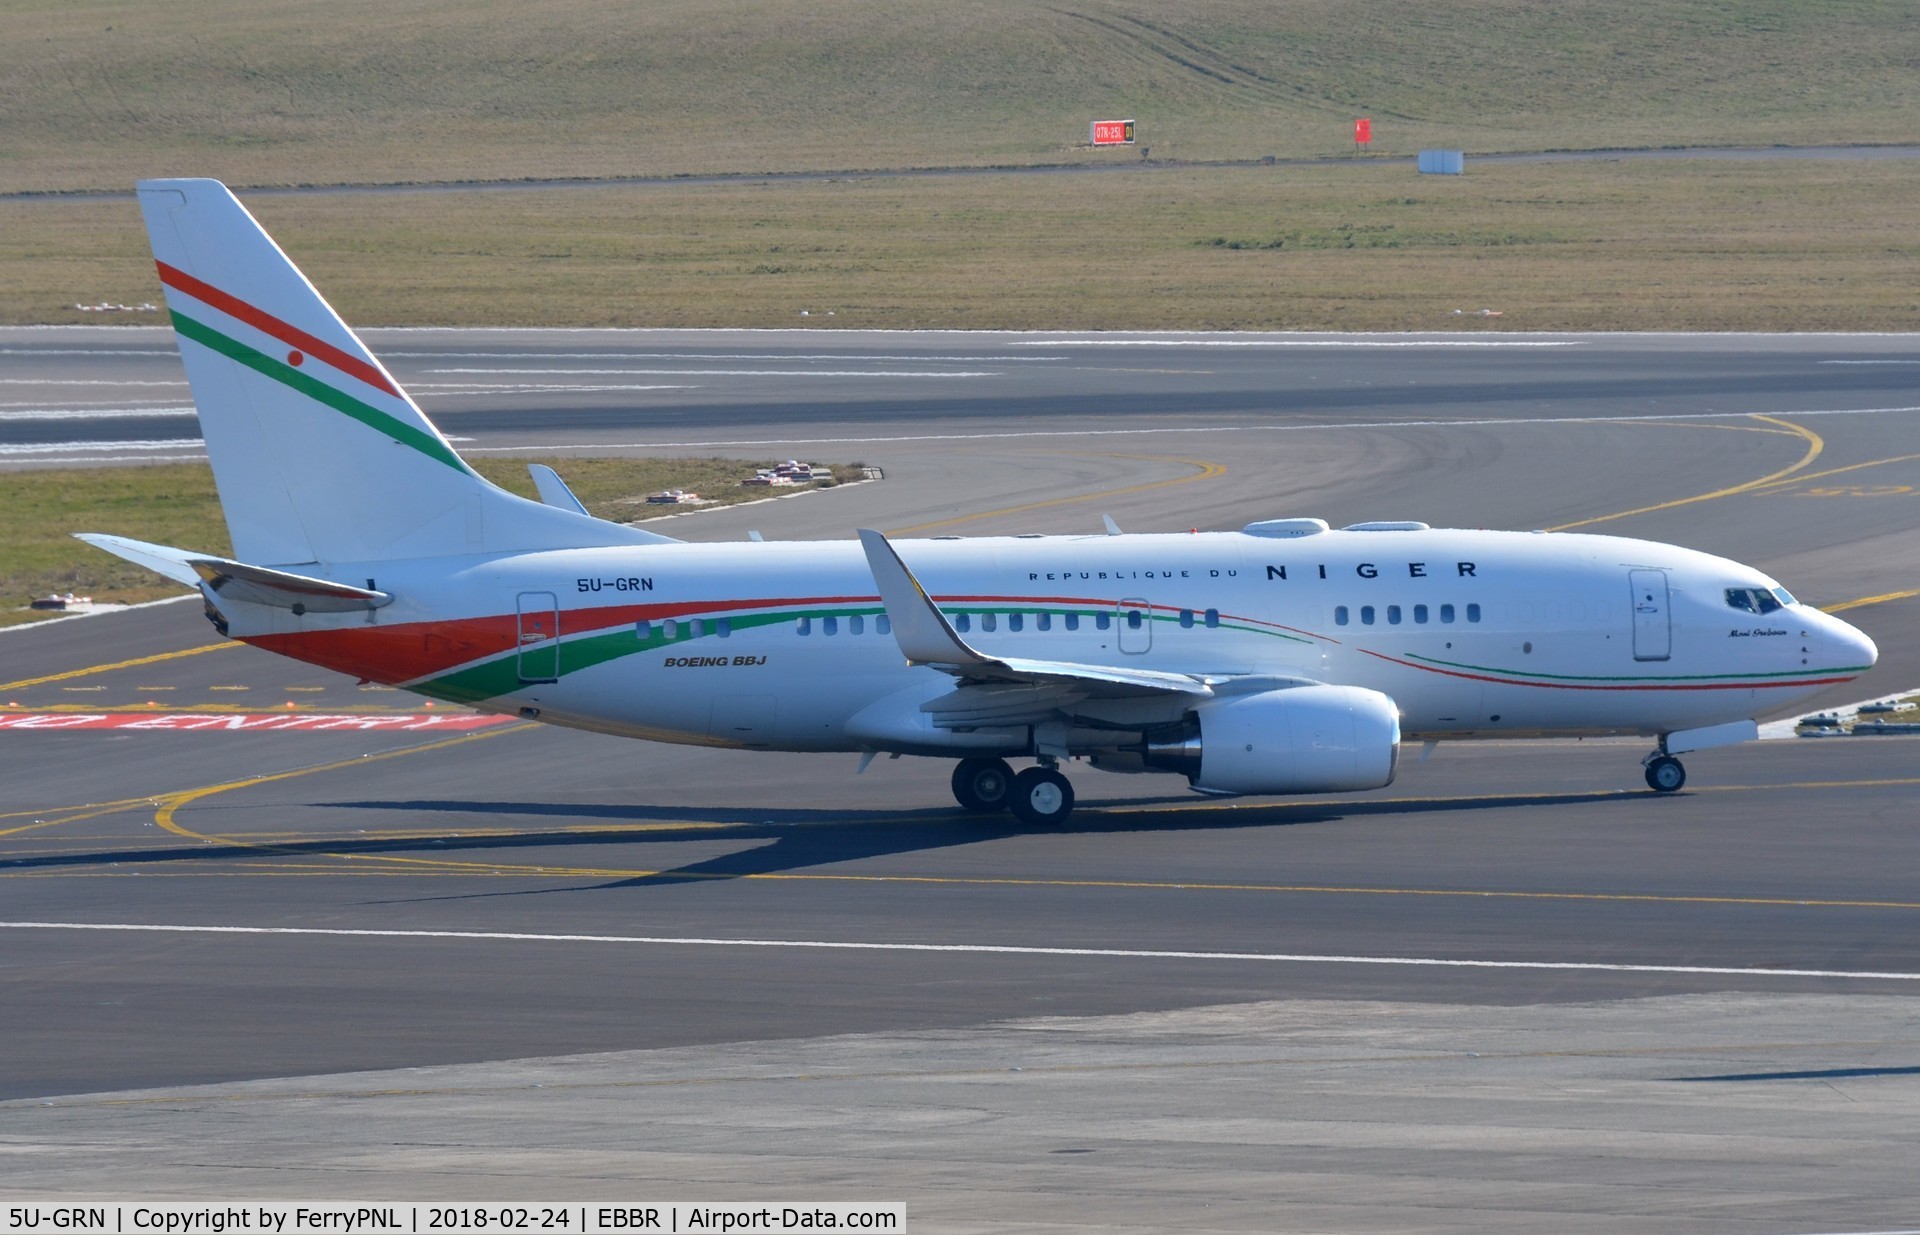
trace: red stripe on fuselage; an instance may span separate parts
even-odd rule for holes
[[[386,393],[399,397],[401,393],[378,368],[181,270],[161,261],[155,261],[163,284],[176,288],[233,317]]]
[[[519,645],[519,618],[510,613],[482,617],[368,627],[362,626],[244,637],[242,642],[304,662],[388,684],[437,676],[476,661],[515,650]],[[839,604],[878,604],[877,597],[821,597],[754,600],[713,600],[561,610],[560,635],[564,638],[606,630],[643,620],[662,620],[692,615],[710,616],[775,607],[803,607]]]
[[[1362,648],[1356,650],[1390,663],[1441,675],[1496,684],[1523,686],[1549,689],[1591,691],[1665,691],[1750,690],[1840,684],[1853,680],[1856,675],[1806,678],[1787,681],[1730,681],[1726,682],[1670,683],[1651,680],[1616,684],[1589,684],[1519,679],[1440,668],[1409,661]]]

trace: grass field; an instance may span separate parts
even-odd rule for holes
[[[1920,329],[1920,161],[1685,161],[1471,165],[1464,177],[1418,176],[1406,165],[1223,168],[558,190],[255,198],[252,208],[335,304],[355,324],[955,328],[1743,329],[1764,330]],[[81,321],[75,302],[160,300],[137,210],[131,202],[1,202],[0,322]],[[1500,319],[1453,316],[1496,309]]]
[[[73,531],[97,531],[219,555],[231,552],[210,469],[206,464],[168,464],[125,468],[55,469],[11,473],[0,479],[0,525],[8,529],[0,556],[0,627],[52,616],[15,608],[35,596],[69,591],[99,600],[133,603],[179,594],[182,589],[137,566],[73,539]],[[591,457],[526,459],[497,457],[470,460],[475,469],[495,483],[529,498],[536,496],[525,466],[530,461],[554,466],[593,515],[622,523],[661,513],[643,506],[645,494],[676,486],[728,505],[768,497],[769,490],[742,488],[738,480],[776,462],[713,458],[665,459]],[[831,465],[837,477],[859,477],[859,464]]]
[[[993,327],[1914,329],[1920,189],[1912,163],[1472,165],[1465,179],[1418,178],[1378,157],[1441,145],[1473,151],[1920,141],[1920,9],[1907,0],[1204,0],[1178,6],[1114,0],[1041,7],[1012,0],[365,0],[169,0],[7,0],[0,50],[0,194],[128,186],[138,175],[216,175],[240,186],[1051,164],[1119,165],[1111,173],[514,192],[256,199],[257,212],[352,320],[368,324],[792,325]],[[0,197],[0,323],[91,321],[75,304],[159,301],[132,203]],[[1087,150],[1088,120],[1136,118],[1144,150]],[[1270,155],[1352,159],[1302,168],[1198,166]],[[1351,119],[1373,117],[1372,154],[1350,157]],[[1500,319],[1453,319],[1453,309],[1499,309]]]
[[[1155,157],[1195,160],[1334,154],[1349,148],[1352,118],[1372,116],[1377,150],[1404,154],[1429,145],[1487,150],[1920,140],[1920,12],[1907,0],[1195,0],[1176,6],[1133,0],[1037,5],[1010,0],[421,0],[167,0],[7,0],[0,52],[0,191],[125,187],[136,175],[204,173],[245,185],[1003,164],[1137,158],[1139,152],[1084,149],[1089,120],[1133,116]]]

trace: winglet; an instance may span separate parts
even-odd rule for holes
[[[858,532],[895,638],[903,654],[913,663],[956,666],[985,665],[996,663],[969,647],[957,634],[882,533],[864,528]]]

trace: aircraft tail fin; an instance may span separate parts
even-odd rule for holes
[[[168,179],[139,182],[138,194],[237,558],[271,564],[349,562],[657,542],[671,539],[517,497],[492,485],[469,467],[391,375],[228,189],[215,179]]]

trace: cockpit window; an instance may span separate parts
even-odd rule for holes
[[[1735,609],[1756,614],[1767,614],[1778,610],[1786,604],[1794,603],[1793,598],[1784,589],[1746,588],[1728,588],[1725,593],[1728,606]]]

